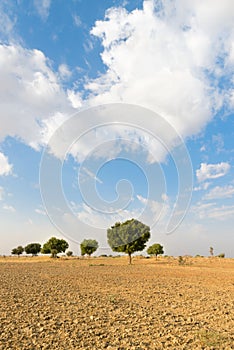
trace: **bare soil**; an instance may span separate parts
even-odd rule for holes
[[[133,265],[129,266],[125,257],[110,258],[70,259],[30,258],[0,258],[0,350],[17,349],[62,349],[66,350],[75,349],[113,349],[117,350],[138,349],[193,349],[234,349],[234,259],[204,258],[187,258],[184,265],[178,265],[178,259],[172,258],[147,259],[139,257],[133,258]]]

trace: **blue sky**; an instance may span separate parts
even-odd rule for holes
[[[197,254],[208,255],[210,246],[214,247],[215,255],[225,251],[226,256],[234,257],[234,179],[233,121],[234,99],[234,5],[232,0],[174,0],[116,1],[76,0],[64,1],[60,0],[4,1],[0,5],[0,122],[0,235],[1,241],[0,254],[9,254],[13,247],[33,242],[44,242],[53,235],[67,239],[71,249],[79,255],[79,242],[85,238],[97,238],[100,246],[99,253],[112,253],[106,242],[106,229],[116,222],[135,217],[151,226],[151,243],[159,242],[164,245],[166,255]]]

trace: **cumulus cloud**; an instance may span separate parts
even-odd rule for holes
[[[9,163],[8,159],[4,154],[0,152],[0,176],[7,175],[8,175],[12,173],[13,165]]]
[[[50,63],[41,51],[37,50],[27,50],[20,46],[12,45],[0,45],[0,73],[1,79],[0,94],[1,118],[0,141],[3,141],[6,136],[18,137],[27,144],[36,149],[45,141],[45,129],[47,129],[46,123],[51,124],[57,114],[70,114],[73,109],[68,101],[66,94],[59,84],[57,76],[50,67]]]
[[[230,198],[234,196],[234,186],[230,185],[229,186],[225,186],[221,187],[222,186],[217,186],[211,189],[204,197],[204,199],[211,200],[215,199],[219,199]]]
[[[197,179],[200,183],[201,182],[211,179],[215,179],[223,176],[227,174],[230,169],[230,164],[225,162],[220,162],[222,163],[214,164],[201,163],[200,169],[197,169],[196,172]]]
[[[106,73],[87,83],[86,88],[90,91],[92,104],[100,104],[115,101],[128,102],[148,107],[164,116],[184,138],[200,131],[211,119],[213,115],[224,103],[225,97],[212,83],[221,79],[226,73],[219,65],[220,60],[231,52],[231,38],[233,34],[232,27],[234,8],[234,3],[230,0],[225,0],[224,3],[216,0],[196,1],[149,1],[144,1],[142,10],[137,9],[131,12],[121,8],[112,8],[107,11],[105,20],[97,21],[91,33],[100,39],[103,47],[101,57],[107,68]],[[213,76],[211,82],[205,72]]]
[[[93,36],[99,38],[103,47],[101,58],[106,68],[106,72],[95,79],[87,80],[83,91],[70,90],[64,91],[61,80],[69,78],[71,73],[65,64],[60,65],[58,72],[52,70],[50,62],[40,50],[28,50],[19,45],[0,45],[0,65],[1,85],[0,90],[1,110],[1,119],[0,142],[8,135],[17,137],[27,144],[36,149],[45,144],[58,126],[78,109],[91,106],[114,102],[123,102],[136,104],[147,107],[160,114],[185,138],[201,131],[222,106],[231,104],[233,93],[229,83],[221,90],[219,82],[225,77],[225,82],[232,79],[234,36],[232,28],[234,8],[233,0],[225,0],[221,2],[217,0],[202,0],[186,2],[185,0],[162,1],[144,0],[143,9],[136,9],[130,12],[123,8],[112,8],[107,11],[105,19],[96,22],[91,32]],[[142,140],[148,145],[155,157],[147,157],[147,162],[162,161],[166,153],[159,143],[152,140],[147,135],[141,136],[139,130],[134,134],[126,128],[112,133],[115,138],[127,135],[128,139]],[[51,0],[33,1],[41,17],[47,19]],[[77,160],[82,160],[93,142],[92,137],[85,141],[86,145],[80,148]],[[166,136],[169,150],[175,146],[174,135],[161,130]],[[56,144],[52,152],[58,156],[60,145]],[[65,138],[69,139],[69,130],[68,134]],[[223,67],[219,62],[224,62]]]

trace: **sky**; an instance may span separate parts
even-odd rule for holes
[[[234,257],[234,151],[233,147],[234,87],[234,0],[147,0],[143,1],[111,0],[39,0],[1,0],[0,5],[0,239],[0,254],[9,255],[12,248],[34,242],[43,243],[52,236],[66,239],[74,254],[80,254],[79,243],[88,237],[99,241],[98,254],[112,254],[107,242],[106,232],[115,222],[135,218],[150,226],[151,238],[148,244],[162,243],[166,255],[209,255],[209,246],[214,247],[214,254],[225,253],[227,257]]]

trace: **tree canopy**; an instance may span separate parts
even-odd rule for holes
[[[36,256],[41,250],[41,244],[39,243],[31,243],[27,245],[24,249],[27,255],[28,254],[32,254],[32,256]]]
[[[24,248],[21,246],[16,247],[18,248],[13,248],[11,252],[12,255],[16,255],[20,256],[24,251]]]
[[[57,257],[57,254],[60,253],[65,252],[67,248],[68,250],[69,244],[63,239],[59,239],[55,237],[51,237],[43,246],[42,250],[40,251],[44,254],[51,254],[53,258],[54,257]]]
[[[150,255],[155,255],[156,257],[161,254],[164,254],[163,246],[161,244],[157,243],[156,243],[152,245],[147,249],[147,253]]]
[[[98,242],[96,240],[92,239],[85,239],[81,242],[80,247],[81,251],[81,255],[84,256],[86,254],[90,256],[98,249]]]
[[[126,221],[122,223],[118,222],[113,226],[107,230],[107,235],[108,243],[114,252],[122,252],[128,254],[129,258],[129,263],[131,264],[131,254],[137,251],[141,251],[145,248],[146,244],[150,237],[150,227],[146,225],[135,219],[131,219]]]

